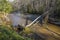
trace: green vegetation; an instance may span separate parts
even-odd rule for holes
[[[0,21],[1,19],[0,24],[3,24],[3,26],[5,22],[6,23],[9,18],[7,16],[13,9],[12,5],[10,5],[12,4],[5,0],[0,0]]]
[[[10,13],[12,10],[12,5],[10,3],[5,0],[0,0],[0,12]]]
[[[26,28],[22,31],[26,34],[29,34],[34,32],[30,29],[32,28],[24,27]]]
[[[16,33],[14,30],[7,28],[9,27],[4,26],[0,26],[0,40],[32,40],[29,38],[25,38]]]

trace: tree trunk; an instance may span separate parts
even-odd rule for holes
[[[30,27],[32,25],[40,18],[42,17],[40,16],[48,15],[50,13],[48,12],[52,12],[50,11],[54,9],[53,8],[49,8],[51,9],[49,10],[36,18],[33,22],[26,26],[26,27]]]

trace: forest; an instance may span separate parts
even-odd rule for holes
[[[0,40],[60,40],[60,0],[0,0]]]

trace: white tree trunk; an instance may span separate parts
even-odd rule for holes
[[[54,9],[53,8],[49,8],[51,9],[49,10],[36,18],[33,22],[26,26],[27,27],[29,27],[35,23],[41,16],[48,15],[50,13],[48,12],[52,12],[50,11]]]

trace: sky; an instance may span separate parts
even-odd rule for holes
[[[15,0],[8,0],[6,1],[12,2]]]

